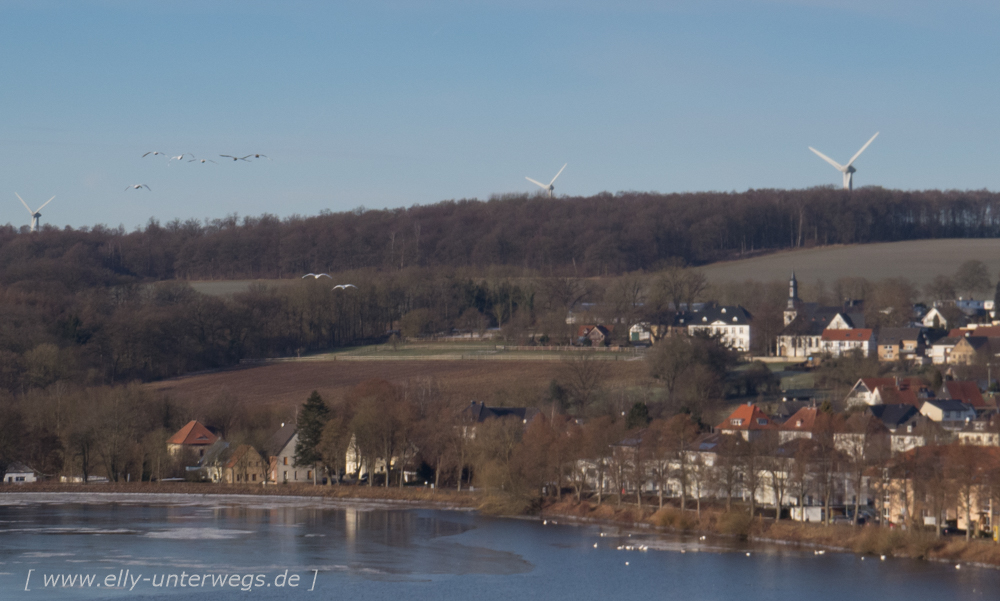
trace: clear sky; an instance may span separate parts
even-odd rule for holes
[[[611,1],[569,0],[341,2],[0,0],[0,223],[26,224],[30,219],[14,192],[36,207],[55,194],[41,222],[74,227],[99,223],[131,229],[148,221],[263,214],[312,215],[324,210],[399,207],[536,189],[524,176],[548,182],[564,163],[570,163],[556,183],[556,194],[581,195],[628,190],[671,192],[840,185],[840,174],[806,149],[811,145],[843,163],[877,130],[882,133],[856,162],[855,186],[1000,190],[1000,3],[975,0],[751,0]],[[152,150],[214,159],[219,163],[180,163],[141,154]],[[274,160],[232,163],[217,155],[262,153]],[[130,184],[147,184],[153,191],[125,190]]]

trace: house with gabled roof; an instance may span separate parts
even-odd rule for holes
[[[942,398],[960,401],[969,405],[978,411],[985,410],[987,406],[977,383],[972,381],[962,381],[948,380],[943,383],[942,390]]]
[[[899,361],[910,361],[921,360],[926,346],[926,337],[919,328],[882,328],[878,331],[877,338],[878,357],[880,361],[890,362]]]
[[[230,455],[224,466],[223,473],[223,480],[229,484],[265,484],[267,464],[257,451],[251,445],[243,444],[236,448]]]
[[[300,466],[295,463],[295,451],[298,440],[296,424],[292,423],[283,423],[280,428],[270,439],[266,448],[269,456],[269,466],[267,477],[269,482],[278,484],[315,482],[317,475],[317,465]]]
[[[2,481],[7,484],[23,484],[32,483],[38,481],[38,472],[21,462],[15,461],[10,464],[7,468]]]
[[[784,444],[792,440],[800,438],[812,439],[818,411],[817,407],[804,407],[791,416],[782,424],[778,427],[779,433],[779,444]]]
[[[747,403],[739,406],[721,423],[716,426],[716,430],[722,434],[739,436],[748,441],[754,440],[767,432],[776,430],[777,426],[771,423],[771,419],[754,404]]]
[[[219,437],[213,433],[206,427],[197,420],[192,420],[167,440],[167,449],[170,454],[175,455],[186,449],[193,450],[198,457],[202,457],[207,448],[219,440]]]
[[[869,406],[866,410],[874,417],[880,420],[890,433],[894,432],[901,426],[919,414],[919,408],[909,403],[903,403],[899,404],[880,404]]]
[[[875,338],[873,329],[863,328],[842,329],[826,328],[821,337],[821,352],[827,353],[833,357],[839,357],[858,350],[863,357],[868,357],[875,349]]]
[[[976,419],[976,412],[974,408],[960,401],[952,400],[933,399],[924,402],[919,412],[948,429],[959,429],[970,421]]]
[[[877,377],[875,378],[860,378],[848,394],[846,398],[846,405],[849,406],[865,404],[866,405],[874,405],[880,403],[878,389],[885,386],[896,386],[896,379],[892,377]]]
[[[700,333],[719,338],[722,344],[736,351],[745,352],[750,350],[752,317],[748,311],[741,306],[716,306],[712,305],[704,307],[701,311],[680,313],[675,316],[675,326],[686,327],[689,335],[694,336]]]

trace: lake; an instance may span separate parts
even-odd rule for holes
[[[909,601],[995,598],[1000,588],[1000,571],[913,560],[868,558],[775,545],[756,545],[622,530],[612,527],[484,517],[472,512],[408,508],[375,503],[347,503],[308,498],[150,495],[67,495],[0,493],[0,599],[338,599],[385,600],[574,599],[782,600],[837,601],[868,599]]]

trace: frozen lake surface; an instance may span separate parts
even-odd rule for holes
[[[0,599],[247,599],[348,599],[433,600],[510,599],[579,600],[625,598],[750,601],[876,599],[880,601],[995,599],[1000,588],[1000,571],[909,560],[867,558],[777,546],[753,546],[647,533],[632,533],[609,527],[483,517],[471,512],[405,508],[379,503],[346,503],[307,498],[149,495],[54,495],[0,494]]]

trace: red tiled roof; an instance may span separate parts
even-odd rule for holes
[[[872,329],[862,329],[856,328],[854,329],[828,329],[824,330],[821,339],[825,341],[864,341],[872,339]]]
[[[754,405],[749,404],[745,405],[741,405],[734,410],[727,419],[716,427],[720,430],[760,430],[773,428],[770,418]],[[735,424],[734,420],[740,420]]]
[[[795,431],[812,432],[818,412],[818,408],[804,408],[798,411],[782,424],[779,429],[785,431]]]
[[[975,408],[984,408],[986,405],[977,384],[971,381],[946,381],[945,387],[951,399],[961,401]]]
[[[920,408],[923,402],[917,395],[917,390],[910,388],[899,390],[894,385],[889,386],[881,386],[879,389],[881,400],[883,404],[908,404]]]
[[[208,430],[206,427],[196,420],[192,420],[167,440],[167,444],[184,445],[210,445],[217,441],[218,437]]]

